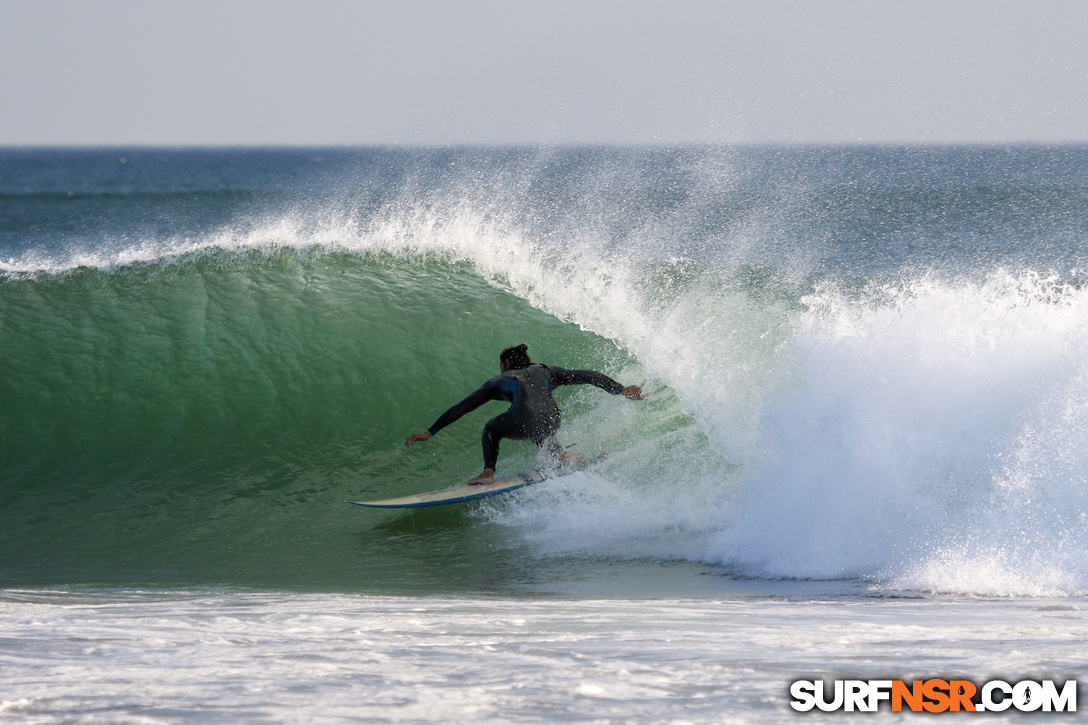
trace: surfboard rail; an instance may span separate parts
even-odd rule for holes
[[[353,505],[371,508],[415,508],[467,502],[505,493],[552,478],[560,477],[578,471],[603,459],[604,456],[582,458],[572,464],[556,468],[543,468],[517,475],[498,478],[491,483],[474,485],[464,484],[450,488],[388,499],[372,501],[347,501]]]

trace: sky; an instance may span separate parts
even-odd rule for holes
[[[0,0],[0,145],[341,145],[799,143],[1088,143],[1088,0],[662,0],[445,0]]]

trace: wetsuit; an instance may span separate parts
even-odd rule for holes
[[[488,401],[504,400],[512,404],[508,410],[492,419],[485,426],[482,439],[485,468],[495,469],[498,457],[499,441],[504,438],[534,441],[539,446],[547,446],[552,453],[557,455],[562,451],[553,437],[559,428],[562,414],[552,396],[553,388],[564,385],[590,384],[617,395],[625,388],[614,380],[598,372],[585,370],[569,370],[537,364],[506,372],[488,381],[472,394],[442,414],[427,431],[432,435]]]

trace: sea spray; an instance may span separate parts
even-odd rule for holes
[[[1085,516],[1083,481],[1087,472],[1083,427],[1048,425],[1046,455],[1034,457],[1029,449],[1038,438],[1036,421],[1076,420],[1088,335],[1084,322],[1085,291],[1031,275],[996,274],[984,284],[921,281],[874,289],[856,300],[831,287],[810,296],[791,345],[792,366],[778,396],[769,403],[763,426],[772,455],[746,475],[738,525],[717,535],[709,555],[763,576],[857,577],[940,590],[964,585],[964,567],[1006,568],[1014,573],[1006,579],[1049,580],[1040,590],[1079,591],[1086,582],[1080,520]],[[1002,592],[1002,584],[977,582],[969,590]]]

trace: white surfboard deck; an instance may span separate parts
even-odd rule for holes
[[[549,468],[534,470],[520,475],[497,478],[490,484],[470,485],[466,484],[442,490],[389,499],[374,501],[351,501],[353,505],[376,508],[413,508],[457,503],[479,499],[512,491],[522,487],[575,472],[602,460],[604,456],[582,457],[571,464],[556,468]]]

